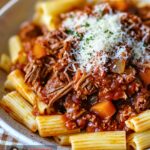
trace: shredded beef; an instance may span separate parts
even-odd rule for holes
[[[32,39],[37,37],[38,36],[42,35],[42,33],[41,28],[33,23],[29,22],[27,22],[23,24],[20,30],[20,33],[19,34],[22,41],[30,41]]]
[[[47,97],[52,97],[52,95],[56,95],[57,92],[65,87],[66,83],[62,82],[59,77],[58,74],[59,73],[54,72],[56,73],[54,73],[50,76],[49,77],[49,78],[47,82],[44,87],[43,86],[42,93]]]
[[[118,122],[116,120],[112,119],[105,119],[107,120],[102,120],[101,125],[103,130],[106,131],[111,131],[119,129],[118,128]]]
[[[127,119],[136,115],[136,111],[129,105],[127,104],[123,104],[125,105],[122,105],[118,108],[119,110],[116,116],[116,118],[119,124],[119,128],[122,129],[126,129],[125,126],[125,122]]]
[[[102,129],[100,126],[100,121],[98,117],[94,114],[90,112],[87,112],[86,107],[85,109],[81,103],[81,101],[77,100],[74,99],[79,99],[77,97],[73,95],[74,96],[68,95],[65,101],[65,104],[64,104],[66,111],[66,116],[68,120],[66,123],[66,125],[69,129],[73,129],[79,127],[82,129],[86,129],[87,132],[91,132],[103,130]]]
[[[84,108],[82,109],[80,104],[78,104],[72,101],[72,96],[70,95],[68,95],[65,101],[64,107],[65,105],[67,116],[66,114],[67,118],[72,119],[74,120],[78,118],[84,113],[85,113],[85,109]]]
[[[62,49],[64,45],[64,41],[66,37],[66,35],[64,31],[62,30],[55,30],[57,31],[52,31],[48,33],[44,36],[42,41],[45,48],[49,49],[53,54],[59,53],[58,52],[58,50]]]
[[[143,23],[142,25],[142,20],[138,17],[134,15],[128,13],[128,14],[122,16],[121,18],[121,22],[123,27],[122,27],[124,31],[128,31],[127,32],[130,36],[134,38],[138,41],[144,41],[145,44],[149,44],[150,42],[150,31],[148,27],[146,27]]]
[[[41,86],[47,82],[47,80],[46,80],[49,74],[51,73],[52,69],[52,65],[53,65],[55,61],[51,56],[47,56],[40,59],[34,60],[33,61],[28,63],[24,69],[25,73],[25,82],[33,86],[35,91],[38,90],[36,89],[41,87],[39,86]]]
[[[150,92],[146,91],[148,90],[142,89],[141,92],[138,93],[134,99],[133,105],[135,109],[137,112],[138,113],[139,113],[145,110],[150,108]]]

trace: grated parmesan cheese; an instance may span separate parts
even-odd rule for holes
[[[133,56],[133,60],[141,59],[141,57],[143,61],[150,61],[150,56],[145,50],[146,48],[143,41],[137,41],[132,37],[129,36],[126,32],[122,30],[122,25],[120,21],[120,18],[124,15],[126,15],[126,13],[116,12],[118,13],[113,14],[111,10],[108,10],[111,12],[108,14],[103,15],[105,16],[99,16],[97,17],[93,15],[89,15],[83,12],[76,12],[72,13],[71,17],[70,17],[65,20],[64,21],[62,25],[63,27],[70,30],[72,34],[71,33],[72,38],[80,33],[83,35],[81,39],[78,43],[78,48],[73,50],[74,55],[75,53],[76,60],[82,70],[84,70],[88,72],[96,67],[100,67],[105,65],[109,59],[120,59],[127,60],[129,56],[127,54],[127,50],[125,46],[119,46],[119,44],[123,44],[126,43],[127,45],[131,50],[132,56]],[[99,5],[101,6],[96,6],[92,13],[103,11],[104,9],[104,5]]]

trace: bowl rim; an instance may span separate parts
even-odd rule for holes
[[[8,134],[18,140],[19,144],[20,145],[24,144],[31,145],[43,145],[45,144],[35,141],[34,141],[30,138],[24,135],[17,130],[15,129],[10,125],[2,119],[0,117],[0,126],[8,133],[10,133]]]

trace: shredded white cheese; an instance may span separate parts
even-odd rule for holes
[[[127,50],[125,46],[117,46],[121,43],[126,43],[127,45],[131,50],[134,57],[134,59],[139,59],[142,57],[143,60],[149,60],[150,62],[150,57],[149,55],[145,55],[145,49],[144,42],[142,41],[138,42],[133,38],[126,34],[126,32],[122,30],[122,24],[120,23],[120,19],[122,15],[125,15],[125,13],[118,12],[114,14],[109,10],[112,13],[106,14],[103,16],[96,17],[82,12],[77,12],[75,13],[70,17],[65,20],[62,25],[67,29],[70,31],[72,36],[78,35],[78,33],[82,33],[83,36],[78,44],[78,48],[73,50],[80,68],[87,71],[88,72],[96,67],[105,65],[108,59],[122,59],[126,60],[128,59]],[[100,5],[95,7],[94,12],[100,12],[101,8],[103,11],[104,7],[104,6]]]
[[[111,50],[118,42],[120,38],[121,40],[122,34],[121,27],[118,21],[118,15],[105,15],[103,18],[97,21],[96,18],[93,18],[93,20],[90,24],[90,26],[84,36],[82,41],[80,42],[79,47],[80,47],[78,51],[79,51],[77,58],[77,59],[80,63],[80,65],[81,69],[86,68],[86,71],[90,71],[93,67],[98,66],[105,64],[108,58],[108,53],[112,51]]]

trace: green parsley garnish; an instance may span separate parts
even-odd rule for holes
[[[74,31],[69,29],[66,29],[66,33],[68,34],[72,34],[70,35],[74,34]]]
[[[89,36],[91,37],[86,38],[86,42],[88,45],[90,41],[93,40],[93,36]]]
[[[87,27],[91,26],[90,25],[87,21],[84,26]]]

